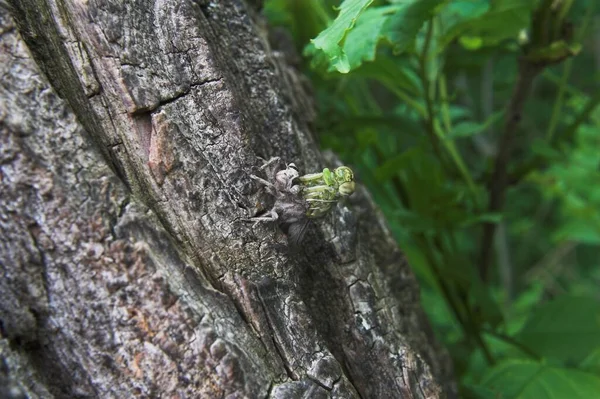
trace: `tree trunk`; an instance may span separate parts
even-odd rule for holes
[[[302,78],[282,51],[272,51],[258,11],[241,1],[51,0],[0,0],[1,57],[0,100],[0,270],[0,397],[113,398],[145,397],[184,398],[297,398],[436,398],[456,395],[447,355],[435,342],[421,308],[416,280],[368,193],[362,187],[346,204],[337,206],[330,217],[313,224],[300,251],[289,251],[284,234],[267,224],[254,226],[244,220],[268,205],[264,192],[249,176],[260,173],[261,158],[280,156],[306,173],[318,171],[325,163],[309,128],[314,112]]]

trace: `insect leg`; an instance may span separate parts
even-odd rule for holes
[[[271,210],[268,215],[269,216],[264,216],[254,217],[247,219],[244,221],[251,222],[255,222],[253,226],[251,227],[255,227],[258,223],[263,222],[274,222],[278,220],[279,216],[274,210]]]
[[[336,203],[339,201],[337,200],[330,200],[314,198],[309,198],[305,200],[310,203],[313,202],[330,203]]]
[[[256,181],[262,184],[272,190],[275,190],[275,186],[270,182],[258,176],[251,174],[250,177],[251,178]]]
[[[280,162],[281,160],[281,158],[279,157],[272,157],[260,167],[260,170],[264,170],[265,169],[272,164],[276,162]]]

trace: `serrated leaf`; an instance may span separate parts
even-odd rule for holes
[[[392,14],[398,9],[394,6],[387,6],[367,9],[358,19],[354,28],[348,32],[343,48],[344,51],[347,55],[351,70],[359,67],[365,61],[374,61],[379,40],[382,38],[382,29],[388,18]]]
[[[533,361],[512,359],[499,364],[489,371],[483,379],[481,385],[492,390],[505,399],[588,399],[597,397],[600,390],[600,378],[591,374],[576,370],[554,367]]]
[[[389,17],[383,28],[383,34],[391,43],[396,54],[404,52],[413,42],[419,31],[425,22],[433,16],[437,7],[446,2],[448,0],[409,0],[407,1],[396,1],[399,7],[396,13]]]
[[[532,312],[531,316],[521,331],[517,334],[516,339],[540,355],[558,360],[566,363],[571,362],[579,363],[592,351],[600,346],[600,303],[594,299],[581,297],[563,296],[553,301],[545,304]]]
[[[319,34],[316,38],[311,40],[315,48],[323,51],[327,56],[331,65],[341,73],[346,73],[350,71],[350,65],[347,56],[342,47],[344,41],[349,31],[354,25],[357,19],[361,14],[374,0],[345,0],[340,7],[340,11],[337,17],[330,26]]]

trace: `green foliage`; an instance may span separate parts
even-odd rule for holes
[[[267,0],[266,9],[270,23],[287,27],[306,58],[305,72],[312,78],[319,110],[318,127],[322,146],[335,150],[373,194],[421,284],[423,305],[440,340],[446,344],[453,358],[463,398],[600,398],[600,134],[598,43],[591,21],[598,20],[600,9],[593,0],[429,0],[319,1]],[[496,237],[486,248],[483,231],[492,227]],[[482,254],[492,247],[492,261],[486,263]]]
[[[596,127],[590,125],[583,125],[577,131],[575,141],[567,152],[554,151],[550,148],[542,146],[541,151],[545,151],[546,156],[553,160],[552,165],[545,170],[533,171],[529,177],[531,181],[539,184],[547,198],[560,200],[558,208],[562,220],[561,225],[554,233],[553,237],[558,241],[572,240],[600,245],[600,185],[594,183],[600,182],[600,136]],[[595,126],[599,125],[600,120],[594,118]]]
[[[600,378],[592,374],[570,369],[550,366],[544,363],[522,360],[508,360],[491,369],[482,380],[483,387],[488,389],[484,397],[495,398],[499,397],[504,398],[535,399],[543,398],[558,399],[568,398],[573,399],[587,399],[597,397],[600,390]],[[493,393],[489,397],[487,393]]]
[[[315,49],[311,51],[321,50],[324,52],[332,66],[340,72],[347,73],[350,69],[349,61],[342,48],[342,43],[345,39],[348,32],[354,25],[357,19],[360,15],[373,0],[345,0],[340,7],[340,11],[338,17],[334,20],[332,24],[319,34],[312,42]]]
[[[584,360],[593,349],[600,349],[600,307],[595,299],[572,297],[564,295],[554,301],[546,303],[535,310],[523,328],[516,336],[519,341],[536,353],[546,358],[557,360],[564,364],[578,364]]]
[[[357,21],[355,28],[350,31],[344,44],[343,49],[344,53],[347,54],[349,65],[347,72],[351,69],[353,70],[360,66],[365,61],[374,61],[379,41],[384,37],[383,29],[387,22],[389,16],[397,12],[397,7],[393,6],[384,6],[380,7],[375,7],[367,9],[360,17]]]
[[[521,30],[529,25],[532,10],[536,6],[536,1],[528,0],[505,0],[489,2],[484,0],[480,1],[466,1],[455,2],[452,9],[447,10],[449,14],[459,16],[456,20],[442,36],[441,41],[443,45],[449,44],[454,39],[461,38],[461,44],[471,43],[470,49],[475,50],[483,46],[495,46],[500,44],[503,40],[516,38]]]
[[[433,14],[435,9],[443,3],[447,2],[447,0],[422,0],[396,1],[391,2],[399,5],[397,11],[387,19],[383,35],[392,43],[394,54],[399,54],[405,51],[411,45],[419,31],[425,23]]]

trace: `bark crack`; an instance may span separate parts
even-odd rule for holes
[[[291,368],[286,356],[285,357],[278,341],[275,336],[275,331],[272,320],[270,314],[267,310],[266,305],[259,292],[259,297],[262,309],[265,315],[265,319],[270,332],[272,341],[277,354],[280,359],[289,379],[294,381],[298,380],[294,372]]]

